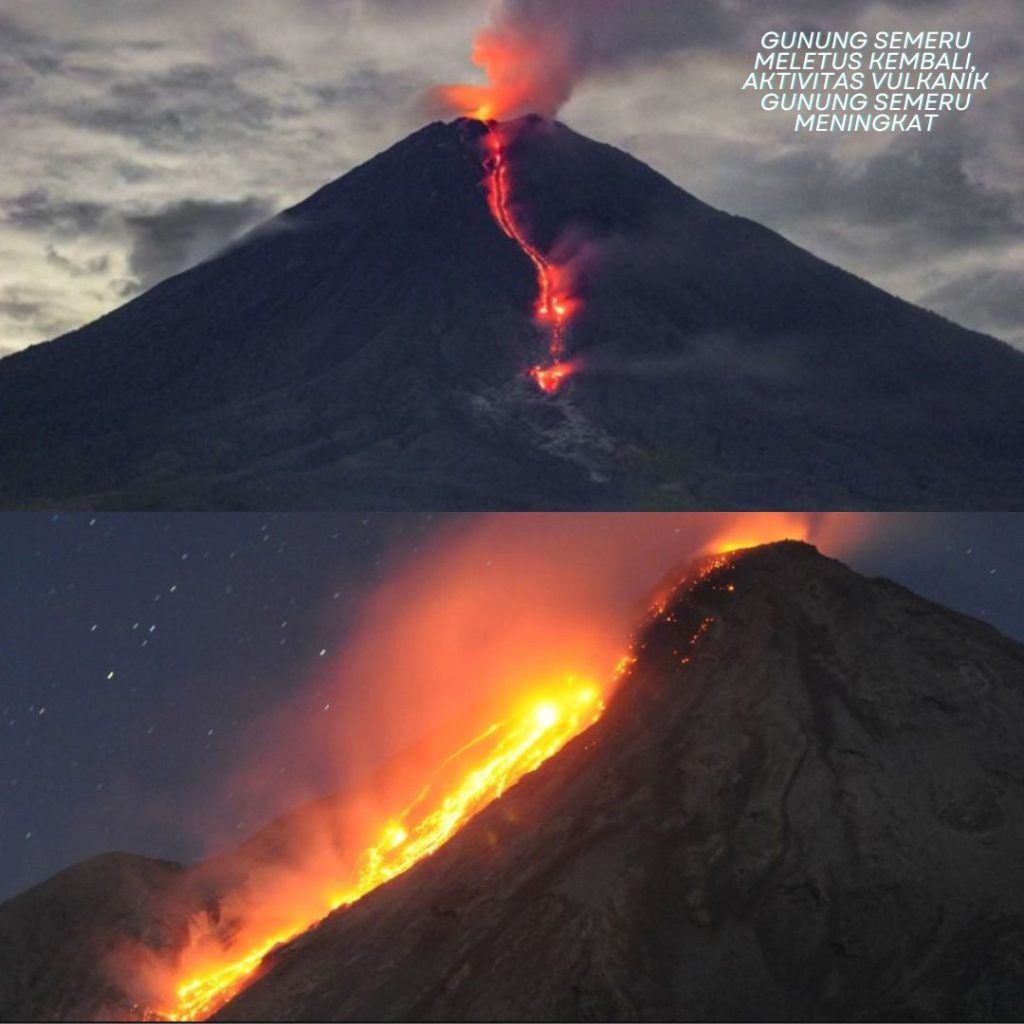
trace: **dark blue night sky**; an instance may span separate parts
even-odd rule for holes
[[[440,517],[214,513],[73,514],[9,513],[0,517],[0,779],[0,897],[6,897],[87,855],[114,848],[186,860],[201,854],[200,838],[182,824],[192,803],[229,769],[238,729],[308,681],[311,667],[337,649],[361,596],[437,530]],[[898,541],[881,539],[847,560],[861,572],[888,576],[929,598],[990,622],[1024,641],[1024,514],[921,514]],[[247,830],[261,822],[238,822]]]

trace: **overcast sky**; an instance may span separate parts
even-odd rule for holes
[[[488,17],[484,0],[0,0],[0,355],[69,330],[212,253],[236,235],[386,147],[425,121],[421,95],[439,82],[472,78],[468,57],[473,33]],[[763,222],[824,257],[901,295],[1024,348],[1024,93],[1020,76],[1024,7],[1018,0],[887,0],[519,0],[587,19],[595,8],[621,6],[612,31],[596,28],[600,70],[581,81],[561,117],[579,131],[629,150],[705,201]],[[764,28],[860,28],[972,29],[977,62],[992,73],[990,88],[967,113],[943,117],[929,136],[793,135],[790,115],[765,115],[740,87]]]

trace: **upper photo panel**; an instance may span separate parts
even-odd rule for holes
[[[0,2],[0,509],[328,509],[364,511],[874,509],[1024,510],[1024,192],[1021,188],[1024,10],[1018,0],[843,0],[321,0],[33,0]]]

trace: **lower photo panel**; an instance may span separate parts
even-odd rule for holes
[[[1020,1019],[1024,1000],[1024,513],[524,513],[488,514],[0,513],[0,787],[0,1020],[486,1020]]]

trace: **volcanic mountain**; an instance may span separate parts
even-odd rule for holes
[[[547,338],[534,317],[537,267],[489,207],[484,165],[493,128],[473,120],[431,124],[263,225],[225,251],[78,331],[0,361],[0,507],[126,508],[591,509],[1023,507],[1024,354],[897,299],[822,261],[754,222],[712,209],[629,155],[538,117],[505,124],[509,208],[522,235],[544,257],[572,250],[575,310],[564,341],[575,372],[553,395],[543,394],[525,372],[546,357]]]
[[[1016,1020],[1024,1011],[1024,889],[1019,885],[1024,840],[1024,649],[985,624],[938,607],[883,579],[867,580],[803,544],[786,542],[735,554],[677,594],[637,638],[635,662],[600,720],[466,825],[447,845],[402,875],[270,954],[257,978],[218,1014],[236,1020],[917,1019]],[[89,952],[110,948],[112,928],[173,950],[176,923],[147,920],[173,867],[121,857],[79,866],[0,907],[0,1018],[60,1019],[129,1013],[97,951],[91,975],[83,966]]]

